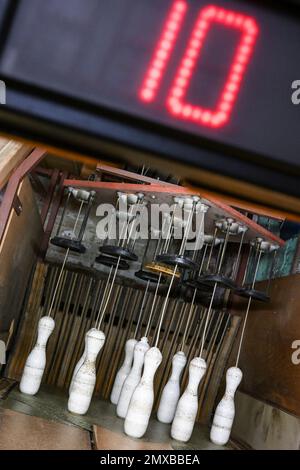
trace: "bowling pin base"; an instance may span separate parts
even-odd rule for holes
[[[127,414],[128,408],[133,394],[141,379],[142,370],[144,361],[144,357],[149,348],[148,339],[144,337],[136,344],[134,351],[134,359],[132,368],[130,372],[125,380],[122,388],[117,406],[116,411],[117,416],[121,418],[125,418]]]
[[[196,357],[191,362],[189,368],[189,382],[185,391],[179,400],[171,429],[171,435],[173,439],[182,442],[188,442],[192,435],[198,410],[198,387],[206,371],[207,366],[205,361],[201,357]]]
[[[170,378],[166,384],[163,390],[158,409],[157,414],[157,419],[162,423],[167,424],[171,424],[173,420],[175,415],[176,409],[180,395],[180,378],[187,361],[185,354],[181,350],[174,355],[172,362],[172,373]]]
[[[242,379],[242,371],[236,367],[230,367],[226,374],[226,389],[225,394],[216,409],[210,434],[210,439],[214,444],[222,446],[226,445],[230,438],[235,415],[234,395]]]
[[[125,348],[125,358],[123,363],[116,376],[113,387],[110,397],[111,404],[117,405],[119,400],[121,391],[124,383],[130,371],[132,363],[134,350],[136,343],[137,345],[137,340],[133,339],[129,339],[126,343]]]
[[[145,355],[144,370],[143,375],[139,384],[136,388],[132,396],[126,417],[124,423],[124,431],[129,437],[140,438],[146,433],[153,406],[154,398],[153,382],[156,371],[161,363],[162,357],[160,350],[155,347],[151,347]]]
[[[46,365],[46,345],[49,338],[55,327],[55,321],[49,316],[40,318],[38,325],[38,336],[37,343],[28,356],[26,361],[19,388],[22,393],[29,395],[35,395],[39,390]]]
[[[69,396],[71,392],[73,387],[75,378],[79,370],[83,364],[85,359],[86,354],[86,350],[84,350],[84,352],[82,356],[80,358],[75,367],[72,377],[71,382],[69,388]]]
[[[86,353],[83,364],[81,366],[78,370],[74,378],[72,386],[70,390],[70,394],[68,402],[68,410],[72,413],[80,415],[86,414],[89,408],[92,398],[96,381],[96,373],[95,364],[97,356],[103,345],[105,340],[105,336],[103,332],[93,328],[86,333]]]

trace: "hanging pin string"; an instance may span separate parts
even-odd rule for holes
[[[106,298],[104,308],[103,306],[102,314],[101,311],[103,303],[101,301],[101,304],[99,308],[99,310],[96,321],[96,329],[98,329],[99,330],[105,314],[107,308],[109,303],[112,292],[114,285],[120,262],[121,258],[121,256],[119,256],[117,262],[112,280],[109,291]],[[132,214],[133,208],[133,204],[132,206],[129,215],[128,222],[124,224],[124,232],[122,228],[122,232],[120,238],[124,236],[125,232],[128,228],[128,226],[130,222],[130,218]]]
[[[143,298],[142,303],[139,314],[138,319],[135,330],[133,338],[136,339],[137,335],[143,315],[145,309],[147,298],[147,296],[150,284],[150,281],[148,280]]]
[[[235,280],[238,272],[239,263],[241,254],[242,247],[243,245],[244,239],[246,232],[246,230],[245,229],[242,233],[242,234],[239,246],[237,257],[233,270],[233,272],[232,279]]]
[[[97,316],[95,322],[95,327],[97,327],[97,325],[102,307],[107,297],[107,292],[109,288],[110,281],[113,270],[113,265],[111,265],[109,272],[108,277],[106,281],[104,290],[101,302],[99,307]],[[109,239],[113,224],[110,222],[109,229],[107,239]],[[119,205],[120,196],[117,200],[117,205]]]
[[[159,276],[155,291],[154,298],[153,298],[151,310],[149,316],[147,325],[145,331],[144,336],[147,337],[152,326],[152,321],[155,305],[156,307],[157,296],[158,298],[158,292],[161,280],[162,274],[161,272],[159,275]]]
[[[180,349],[183,350],[185,346],[186,338],[187,333],[192,316],[194,309],[194,304],[196,296],[198,291],[197,286],[194,290],[194,292],[190,307],[187,321],[184,332]],[[204,224],[204,212],[203,214],[201,222],[201,223],[196,240],[195,247],[199,246],[198,245],[199,239],[202,235],[202,231]],[[203,257],[201,261],[201,265],[197,276],[201,275],[202,270],[205,256],[207,247],[206,245]],[[195,256],[193,256],[194,260]]]
[[[59,288],[63,273],[68,257],[70,250],[70,248],[68,248],[65,254],[65,255],[58,279],[55,289],[49,309],[48,314],[49,318],[50,317],[52,313],[52,311],[56,297]],[[78,224],[79,219],[84,202],[85,201],[81,201],[80,207],[77,216],[73,229],[72,234],[73,238],[75,236],[75,232]]]
[[[152,327],[152,321],[153,317],[154,309],[156,305],[158,297],[158,293],[162,277],[162,273],[160,271],[158,281],[156,287],[155,292],[149,317],[144,336],[147,337]],[[172,233],[171,229],[174,218],[174,214],[178,204],[175,204],[174,210],[172,214],[171,220],[169,225],[165,243],[161,250],[160,249],[160,254],[166,248]],[[167,221],[167,217],[166,217],[163,224],[161,233],[160,238],[156,247],[153,260],[157,258],[156,257],[159,251],[160,243],[161,243]]]
[[[151,330],[152,326],[152,322],[154,310],[157,300],[159,287],[161,282],[162,277],[162,273],[160,272],[158,277],[158,281],[157,282],[150,312],[147,325],[146,327],[144,336],[147,338],[150,330]],[[167,217],[166,217],[162,226],[161,232],[158,241],[157,246],[156,246],[153,258],[155,260],[158,254],[162,252],[162,250],[159,250],[163,236],[165,232],[165,230],[167,222]],[[171,237],[170,226],[169,224],[166,240]],[[174,209],[174,211],[177,206],[177,204]],[[173,216],[172,219],[173,221]]]
[[[248,300],[247,308],[244,320],[239,346],[237,356],[235,367],[238,367],[242,345],[244,337],[245,331],[246,326],[252,300],[252,296],[250,296]],[[262,250],[259,250],[259,254],[258,257],[254,276],[251,288],[254,289],[255,284],[261,257],[262,253]]]
[[[205,342],[206,334],[210,316],[212,309],[214,298],[215,296],[218,283],[216,282],[215,282],[213,291],[211,299],[208,310],[205,324],[203,333],[202,338],[200,353],[199,357],[201,358],[202,356]],[[230,233],[231,223],[228,223],[228,225],[221,256],[218,267],[217,274],[219,274],[222,266],[225,253]]]
[[[164,317],[168,303],[170,294],[178,268],[178,264],[176,264],[173,272],[167,293],[162,309],[159,325],[156,338],[155,347],[157,347]],[[183,239],[182,241],[180,250],[179,255],[182,256],[184,252],[191,225],[192,219],[194,213],[195,207],[195,202],[193,202],[193,206],[190,212],[188,220]]]

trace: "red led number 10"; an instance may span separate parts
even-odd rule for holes
[[[226,10],[217,6],[209,5],[201,9],[191,34],[185,51],[175,75],[174,80],[168,92],[166,104],[168,111],[173,115],[181,119],[191,121],[197,124],[216,128],[224,126],[229,120],[234,105],[238,95],[242,80],[251,57],[258,34],[258,27],[254,18],[230,10]],[[211,28],[215,24],[220,24],[226,27],[240,31],[240,39],[223,88],[218,99],[215,109],[206,109],[198,105],[194,105],[186,101],[186,96],[194,71],[195,66],[201,55],[201,50]],[[170,58],[184,21],[188,6],[185,0],[175,0],[171,8],[139,93],[139,97],[143,102],[150,103],[155,100]]]

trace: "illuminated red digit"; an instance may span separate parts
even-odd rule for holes
[[[257,36],[258,32],[258,26],[253,18],[231,11],[214,6],[208,6],[201,10],[182,60],[169,93],[167,100],[167,106],[170,112],[180,118],[211,127],[221,127],[228,121],[238,94],[245,71],[250,59]],[[214,23],[223,25],[237,30],[241,32],[241,37],[223,89],[215,109],[207,109],[188,103],[184,100],[193,74],[193,70],[200,55],[205,40],[211,28]]]
[[[212,127],[221,127],[227,123],[238,95],[239,90],[258,35],[258,27],[254,18],[213,5],[209,5],[201,9],[180,65],[176,73],[175,78],[167,97],[167,108],[171,114],[181,119],[191,121],[197,124]],[[193,75],[195,66],[201,55],[202,47],[213,24],[219,24],[239,31],[241,35],[229,72],[215,109],[208,109],[186,102],[185,98]],[[185,1],[177,0],[173,3],[160,39],[149,67],[140,92],[140,99],[146,102],[152,102],[156,97],[161,81],[177,39],[188,6]]]
[[[155,50],[140,91],[139,93],[140,99],[146,102],[152,102],[156,97],[159,87],[161,81],[177,39],[187,10],[187,3],[183,0],[176,0],[173,4],[167,17],[167,19],[157,46]]]

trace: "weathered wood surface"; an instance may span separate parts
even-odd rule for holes
[[[90,442],[89,433],[77,427],[63,424],[28,415],[7,409],[0,408],[0,450],[91,450],[91,446]]]
[[[162,442],[158,439],[148,441],[144,439],[134,439],[130,438],[123,433],[106,429],[103,427],[93,425],[93,433],[95,446],[97,450],[150,450],[148,451],[157,450],[173,450],[169,440],[169,442]]]
[[[22,204],[22,211],[19,216],[12,210],[8,225],[0,246],[0,331],[9,331],[12,321],[15,320],[15,325],[17,325],[28,282],[38,253],[42,232],[41,222],[33,192],[28,177],[22,181],[18,192],[18,196]]]
[[[251,397],[241,392],[237,392],[235,402],[237,411],[233,428],[232,439],[235,439],[245,447],[250,447],[257,450],[300,450],[300,419]]]
[[[240,390],[272,405],[300,417],[300,364],[292,363],[292,356],[297,350],[292,348],[294,342],[300,340],[300,317],[299,313],[300,295],[300,275],[296,274],[273,280],[270,286],[270,292],[271,302],[265,303],[253,302],[249,315],[241,356],[240,365],[244,375]],[[245,312],[245,300],[237,299],[232,313],[243,316]],[[230,364],[235,362],[238,339],[231,357]],[[267,282],[257,284],[258,289],[266,290]]]
[[[32,149],[32,147],[15,141],[6,139],[4,138],[0,138],[0,190],[6,184],[9,178],[14,170],[28,155]]]

